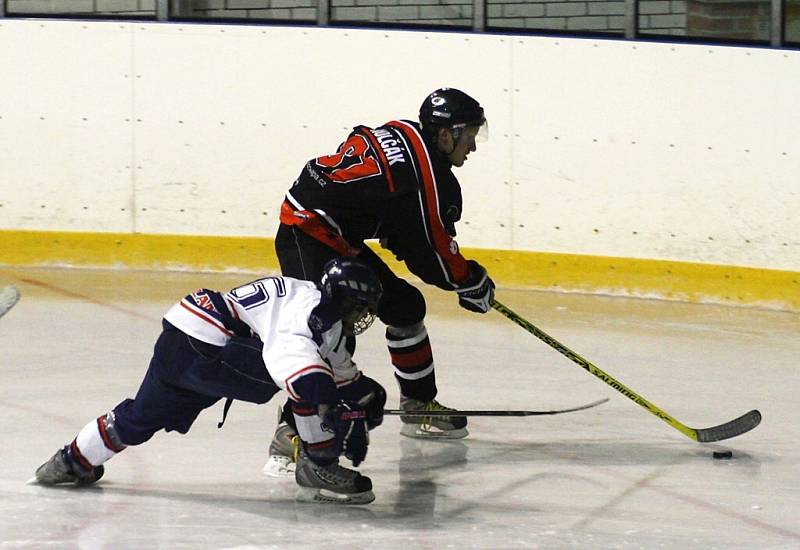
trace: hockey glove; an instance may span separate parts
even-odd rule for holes
[[[347,402],[357,402],[358,405],[364,408],[366,415],[367,429],[371,430],[381,425],[383,418],[383,411],[387,397],[384,388],[375,380],[363,374],[355,380],[355,381],[340,388],[339,393],[340,399]]]
[[[479,313],[485,313],[489,311],[494,297],[495,284],[488,275],[484,267],[473,260],[468,260],[468,264],[470,268],[470,276],[464,284],[456,289],[459,299],[459,305],[467,310]]]
[[[374,385],[372,392],[367,396],[369,399],[364,406],[366,414],[367,429],[371,430],[381,425],[383,421],[383,412],[387,397],[385,390],[380,384],[373,380],[369,379]]]
[[[343,454],[346,458],[350,459],[355,468],[365,459],[369,442],[369,437],[367,431],[367,412],[356,403],[342,401],[328,409],[324,416],[324,424],[335,434],[339,455]]]

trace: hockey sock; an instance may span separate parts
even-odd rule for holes
[[[401,392],[404,396],[424,401],[428,401],[434,398],[437,392],[432,351],[426,329],[422,321],[407,327],[387,327],[386,334],[387,343],[392,363],[395,369],[395,376],[400,386]]]
[[[338,456],[335,436],[322,428],[323,420],[316,405],[294,402],[292,408],[298,434],[310,459],[322,466],[328,465],[336,460]]]
[[[86,470],[91,470],[95,466],[99,466],[127,447],[120,440],[114,425],[114,413],[110,412],[88,423],[79,433],[70,446],[70,456]]]

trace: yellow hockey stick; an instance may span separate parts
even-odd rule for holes
[[[761,421],[761,413],[757,410],[753,410],[735,419],[723,424],[707,428],[696,429],[685,425],[605,372],[517,314],[507,307],[496,300],[491,303],[493,308],[548,345],[641,406],[688,437],[699,442],[713,442],[733,438],[754,429]]]

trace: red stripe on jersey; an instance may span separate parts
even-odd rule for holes
[[[321,365],[311,365],[301,369],[288,377],[286,381],[295,379],[312,370],[322,371],[329,375],[333,378],[333,372],[329,367]]]
[[[361,371],[357,371],[355,376],[352,378],[347,380],[343,380],[336,382],[337,387],[348,385],[360,379],[361,375]]]
[[[383,166],[383,172],[385,173],[389,191],[393,193],[396,189],[388,160],[382,148],[376,138],[368,128],[362,127],[362,131],[369,141],[372,147],[377,153],[380,160]]]
[[[293,374],[287,377],[286,378],[286,389],[294,401],[302,401],[302,399],[294,390],[292,385],[293,381],[307,373],[315,371],[327,374],[333,378],[333,371],[328,367],[320,365],[311,365],[297,371]]]
[[[438,202],[438,194],[429,154],[422,138],[414,127],[404,121],[392,121],[386,125],[399,129],[409,142],[417,158],[425,200],[425,210],[422,214],[427,221],[434,250],[444,261],[455,283],[459,283],[468,279],[470,274],[468,264],[456,247],[451,247],[454,242],[446,230],[440,216]]]
[[[290,398],[294,401],[302,401],[301,397],[295,393],[291,385],[287,383],[286,388],[288,394],[289,392]]]
[[[184,309],[215,327],[228,336],[231,336],[233,333],[222,326],[214,319],[204,315],[200,312],[193,309],[182,301],[181,300],[180,304]]]

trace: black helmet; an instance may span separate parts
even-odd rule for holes
[[[344,323],[346,328],[355,334],[359,334],[368,328],[374,320],[380,298],[382,294],[382,286],[377,276],[371,268],[361,261],[353,258],[337,258],[330,261],[324,266],[320,286],[322,297],[321,303],[332,306]]]
[[[486,121],[483,108],[476,100],[460,90],[452,88],[441,88],[431,93],[420,106],[419,118],[423,129],[432,134],[437,127],[454,128],[463,128],[467,126],[482,126]]]

